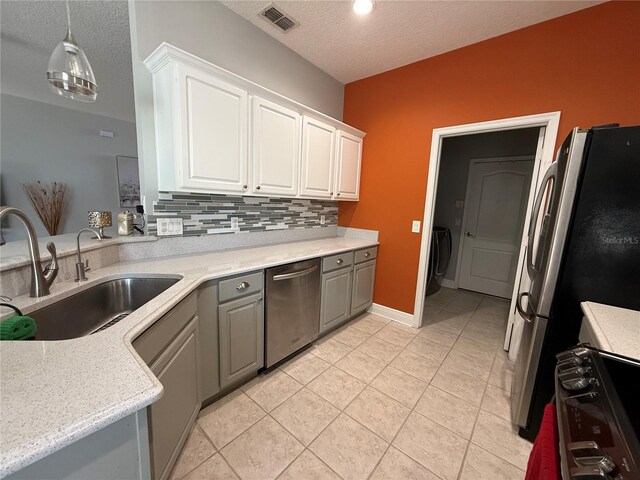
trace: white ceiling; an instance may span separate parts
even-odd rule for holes
[[[274,0],[275,5],[301,24],[285,34],[259,16],[259,12],[272,2],[255,0],[226,0],[224,4],[341,82],[347,83],[427,58],[597,4],[602,1],[545,1],[405,1],[377,0],[372,14],[361,18],[352,12],[352,1]]]
[[[98,88],[98,95],[95,103],[84,103],[60,97],[49,90],[46,75],[48,60],[53,50],[66,34],[66,9],[63,1],[56,0],[36,1],[14,1],[0,0],[1,26],[1,92],[13,95],[133,122],[135,118],[129,23],[127,2],[123,0],[99,1],[70,1],[72,31],[77,42],[85,52],[94,72]]]

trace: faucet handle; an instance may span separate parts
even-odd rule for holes
[[[45,266],[44,273],[46,283],[49,287],[53,283],[58,273],[58,266],[57,251],[54,242],[48,242],[46,246],[47,250],[50,252],[52,259],[50,263]]]

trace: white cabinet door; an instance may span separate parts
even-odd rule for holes
[[[252,193],[262,195],[287,196],[295,196],[298,191],[298,168],[300,160],[301,117],[298,113],[257,97],[253,97],[252,139]]]
[[[337,169],[336,176],[335,193],[334,197],[338,200],[358,200],[359,194],[361,163],[363,139],[339,130],[337,136],[337,154],[336,161]]]
[[[245,192],[247,188],[248,164],[248,95],[246,91],[222,81],[211,75],[192,67],[180,65],[178,79],[182,133],[181,138],[182,159],[180,165],[181,187],[226,192]]]
[[[312,118],[304,116],[302,131],[302,156],[300,190],[300,195],[307,197],[331,198],[333,194],[333,173],[335,149],[335,128]]]

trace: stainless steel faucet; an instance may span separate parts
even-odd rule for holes
[[[2,206],[0,209],[0,221],[7,215],[13,215],[20,219],[27,231],[28,244],[31,262],[31,280],[30,297],[42,297],[50,294],[49,288],[58,274],[58,264],[55,245],[51,242],[47,243],[46,248],[51,253],[52,261],[43,270],[42,268],[37,236],[32,224],[26,214],[20,210],[14,207]],[[5,243],[4,238],[1,238],[0,245]]]
[[[92,238],[97,238],[102,242],[103,237],[99,231],[91,228],[84,228],[78,231],[77,238],[77,261],[75,266],[76,270],[76,276],[75,281],[78,282],[87,280],[85,273],[90,270],[88,263],[88,259],[84,265],[81,257],[80,242],[80,237],[83,232],[89,232],[93,233],[97,236]]]

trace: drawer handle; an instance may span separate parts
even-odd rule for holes
[[[248,282],[244,281],[237,285],[236,290],[243,290],[249,287],[250,285]]]
[[[369,253],[371,252],[365,252],[364,256],[365,258],[369,258],[371,254]]]
[[[342,265],[340,264],[344,263],[343,259],[339,258],[339,260],[338,258],[336,262],[338,265]]]

